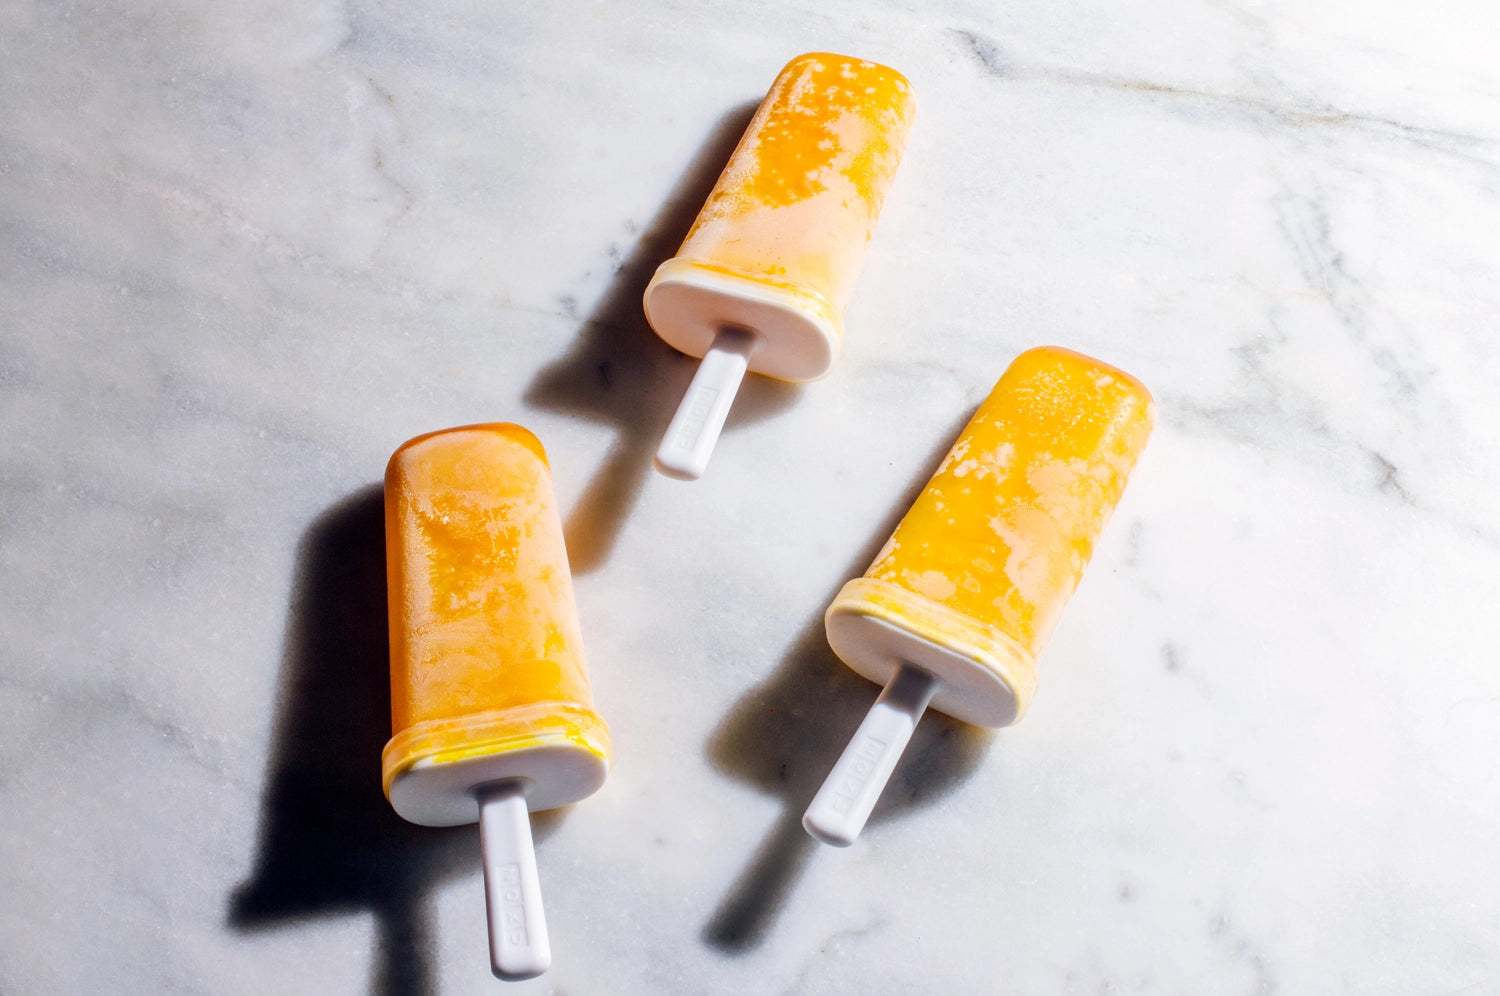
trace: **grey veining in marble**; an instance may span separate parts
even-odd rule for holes
[[[0,993],[490,993],[476,836],[403,825],[379,794],[379,750],[388,734],[379,475],[400,441],[440,426],[509,418],[547,445],[562,504],[597,702],[613,729],[617,765],[598,796],[534,820],[556,968],[512,991],[574,993],[1480,993],[1500,991],[1500,343],[1500,7],[1477,0],[1424,4],[1228,0],[772,4],[427,4],[0,0],[0,929]],[[1160,427],[1046,656],[1035,706],[1021,725],[991,733],[929,715],[860,842],[844,852],[813,844],[796,820],[876,692],[827,651],[821,612],[843,581],[861,571],[1011,357],[1042,342],[1072,347],[1130,369],[1156,392]],[[644,281],[682,236],[759,97],[787,58],[822,48],[896,65],[916,86],[919,118],[848,314],[846,352],[828,380],[798,388],[751,379],[704,481],[681,485],[650,472],[650,453],[694,366],[655,339],[638,308]]]

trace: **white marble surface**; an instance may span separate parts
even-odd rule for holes
[[[417,432],[481,419],[522,421],[548,446],[564,508],[598,703],[614,729],[618,766],[597,797],[536,824],[557,965],[515,993],[1500,993],[1500,363],[1500,16],[1492,3],[1168,2],[593,4],[0,1],[0,952],[0,993],[490,993],[475,837],[404,826],[378,795],[378,751],[386,735],[378,480],[391,449]],[[825,650],[820,613],[842,581],[861,571],[954,433],[1015,353],[1042,342],[1069,346],[1126,366],[1157,393],[1159,430],[1042,665],[1041,692],[1023,724],[991,735],[928,717],[865,837],[847,852],[813,846],[795,820],[875,692]],[[637,307],[645,277],[682,234],[748,111],[785,59],[812,48],[849,52],[900,67],[919,92],[919,122],[847,318],[847,352],[830,379],[801,389],[751,384],[704,481],[681,485],[648,471],[649,452],[692,367],[652,337]]]

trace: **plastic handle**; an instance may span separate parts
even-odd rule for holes
[[[760,343],[759,337],[746,329],[726,326],[717,332],[667,430],[655,457],[655,466],[664,475],[682,480],[696,480],[704,473],[739,387],[747,370],[750,357]]]
[[[803,826],[811,836],[828,845],[849,846],[858,837],[925,709],[939,687],[933,675],[911,665],[902,665],[888,682],[803,816]]]
[[[524,779],[512,779],[484,786],[475,793],[479,802],[481,845],[493,975],[508,982],[538,977],[550,968],[551,956],[525,794],[531,783]]]

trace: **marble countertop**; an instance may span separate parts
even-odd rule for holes
[[[1483,993],[1500,991],[1500,301],[1500,15],[1493,3],[1145,2],[536,5],[3,0],[0,20],[0,993],[481,993],[507,988],[489,978],[476,833],[404,825],[379,793],[379,750],[389,733],[379,479],[391,450],[413,434],[468,422],[513,419],[536,431],[552,455],[598,706],[612,727],[617,764],[596,797],[534,821],[556,967],[513,993]],[[927,716],[862,840],[840,851],[805,838],[799,815],[876,692],[826,649],[821,613],[843,581],[860,573],[968,416],[1016,353],[1050,342],[1130,369],[1155,391],[1159,428],[1048,651],[1029,716],[997,733]],[[799,388],[751,378],[704,480],[686,485],[652,473],[648,457],[694,366],[653,337],[638,306],[646,278],[676,247],[759,97],[787,58],[821,48],[888,62],[913,80],[921,112],[850,308],[845,356],[828,379]]]

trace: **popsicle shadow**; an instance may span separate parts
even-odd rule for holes
[[[381,790],[380,753],[390,734],[390,711],[383,503],[379,485],[355,493],[320,516],[301,540],[282,669],[277,723],[263,796],[259,845],[252,875],[229,897],[228,924],[242,933],[293,924],[317,915],[374,912],[377,925],[377,949],[371,990],[380,996],[418,996],[436,991],[428,955],[435,947],[429,934],[428,897],[437,884],[459,875],[480,873],[478,837],[474,827],[434,829],[408,824],[392,811]],[[534,833],[540,840],[556,825],[555,818],[534,820]]]
[[[742,698],[709,740],[708,757],[717,770],[751,783],[784,800],[785,811],[706,926],[702,938],[714,947],[733,954],[748,951],[760,943],[814,854],[825,846],[813,840],[801,826],[802,814],[879,693],[879,688],[847,668],[827,646],[821,608],[805,624],[798,638],[769,680]],[[992,733],[930,711],[924,715],[869,820],[870,826],[898,817],[936,799],[960,784],[981,758]],[[942,460],[968,416],[959,421],[868,544],[840,577],[851,578],[862,574]],[[826,606],[836,595],[842,580],[819,605]]]
[[[699,362],[670,348],[654,334],[641,308],[644,291],[659,264],[676,253],[758,105],[752,102],[730,111],[717,124],[661,209],[644,229],[629,256],[618,264],[613,282],[593,312],[583,322],[580,335],[566,355],[542,369],[523,396],[527,404],[546,410],[561,411],[617,427],[618,437],[564,523],[572,572],[584,573],[603,565],[648,474],[655,448]],[[746,379],[726,424],[726,432],[784,409],[797,397],[797,386],[752,375]]]

